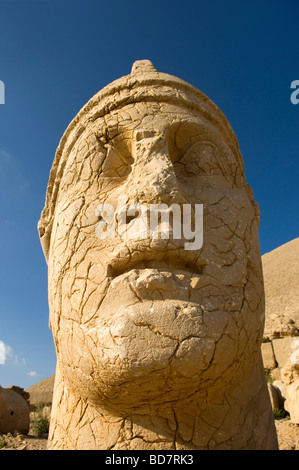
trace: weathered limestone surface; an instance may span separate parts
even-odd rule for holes
[[[264,342],[266,343],[262,343],[262,347],[261,348],[263,361],[264,367],[265,369],[270,370],[275,368],[277,364],[276,362],[272,344],[272,342]]]
[[[285,388],[285,396],[286,400],[284,405],[286,410],[289,412],[291,420],[295,423],[299,425],[299,338],[297,339],[293,339],[291,346],[291,352],[290,356],[288,360],[284,366],[281,371],[282,378]]]
[[[243,162],[235,135],[223,114],[204,94],[178,78],[157,72],[149,61],[136,61],[130,75],[123,77],[104,88],[88,102],[70,124],[60,142],[50,175],[45,206],[39,224],[41,241],[48,264],[50,321],[57,352],[57,365],[49,442],[51,449],[277,449],[277,442],[272,411],[261,356],[264,321],[264,289],[258,236],[259,210],[244,176]],[[203,247],[197,251],[185,250],[184,239],[142,239],[98,238],[96,229],[101,219],[96,207],[106,202],[116,207],[119,195],[126,195],[129,204],[203,205]],[[139,221],[136,215],[127,220],[128,229],[134,229]]]
[[[273,339],[272,344],[275,357],[275,359],[279,368],[282,369],[283,367],[289,359],[289,357],[291,353],[291,346],[295,338],[291,336],[277,339]]]
[[[272,409],[278,411],[284,408],[284,399],[279,386],[278,385],[277,381],[273,382],[275,383],[268,383],[268,387],[270,398]]]

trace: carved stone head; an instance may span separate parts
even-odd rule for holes
[[[204,94],[180,79],[157,71],[149,61],[136,61],[133,66],[131,74],[113,82],[98,93],[85,105],[68,127],[59,145],[50,175],[45,206],[39,224],[39,232],[49,271],[49,291],[50,323],[55,342],[60,373],[69,389],[83,400],[114,414],[143,413],[163,407],[167,403],[198,393],[204,396],[212,386],[223,387],[246,380],[259,360],[264,318],[264,294],[258,234],[259,210],[245,178],[242,159],[236,138],[224,115]],[[202,234],[201,244],[188,245],[189,238],[184,231],[180,237],[173,237],[173,226],[166,235],[135,236],[144,220],[137,209],[161,206],[179,210],[168,223],[183,221],[184,211],[189,214],[190,232],[199,226]],[[116,208],[109,220],[116,224],[107,228],[107,214],[98,208]],[[124,201],[131,210],[125,214],[118,201]],[[98,236],[106,222],[106,235]],[[202,220],[195,219],[201,214]]]

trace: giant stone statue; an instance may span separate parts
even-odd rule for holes
[[[236,137],[222,112],[200,91],[178,78],[157,71],[149,61],[136,61],[130,74],[115,81],[96,94],[82,109],[67,128],[60,142],[50,174],[45,205],[38,225],[41,242],[48,265],[50,322],[57,353],[57,368],[49,440],[49,449],[200,449],[277,449],[277,442],[274,423],[260,352],[264,321],[264,291],[258,235],[259,209],[244,175],[243,162]],[[144,208],[164,208],[155,220],[160,232],[149,227],[150,221],[144,217]],[[174,233],[174,226],[189,220],[189,230]],[[192,246],[190,234],[198,237]]]

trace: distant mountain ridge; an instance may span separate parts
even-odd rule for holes
[[[31,405],[36,405],[40,403],[52,403],[53,390],[54,388],[55,374],[31,386],[25,391],[29,393],[29,400]]]

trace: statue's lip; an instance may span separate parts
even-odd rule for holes
[[[202,258],[199,257],[198,252],[190,251],[179,248],[178,249],[158,250],[149,249],[141,252],[139,251],[125,252],[122,257],[120,252],[110,263],[109,262],[107,276],[113,279],[133,269],[153,269],[172,272],[173,271],[185,271],[190,272],[196,275],[202,275],[206,261]]]

